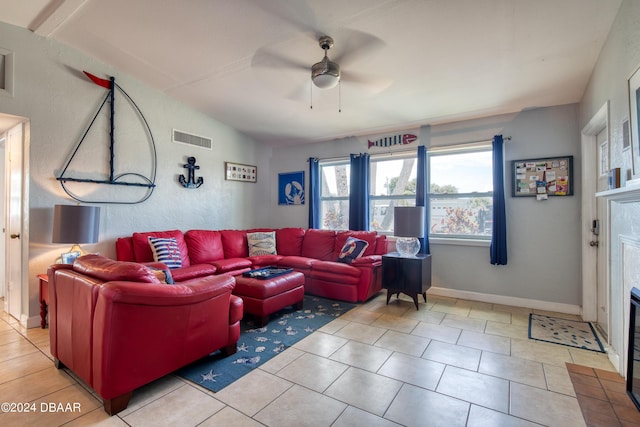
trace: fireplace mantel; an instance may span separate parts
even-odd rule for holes
[[[615,189],[598,192],[596,193],[596,197],[602,198],[619,203],[631,203],[640,202],[640,184],[633,185],[627,185],[627,186]]]

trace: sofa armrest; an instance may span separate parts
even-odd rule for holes
[[[370,255],[358,258],[357,258],[349,265],[356,267],[376,267],[382,264],[382,255]]]

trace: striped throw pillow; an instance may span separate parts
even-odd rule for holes
[[[157,262],[161,262],[171,269],[182,267],[182,261],[180,251],[175,238],[169,238],[151,237],[148,237],[154,259]]]

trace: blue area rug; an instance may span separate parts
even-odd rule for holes
[[[529,338],[537,340],[604,353],[605,351],[591,323],[571,320],[530,313],[529,322]]]
[[[265,327],[258,328],[254,325],[252,317],[248,316],[241,321],[241,332],[237,353],[224,358],[220,352],[216,352],[177,371],[176,374],[215,392],[219,391],[318,329],[353,308],[355,304],[305,295],[303,309],[297,310],[289,307],[271,315],[269,323]]]

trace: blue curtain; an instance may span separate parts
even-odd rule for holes
[[[350,185],[349,208],[349,230],[369,230],[369,164],[370,156],[365,152],[360,154],[350,154]]]
[[[429,204],[427,182],[427,161],[426,146],[418,146],[417,167],[416,198],[416,206],[425,206],[425,219],[424,229],[425,235],[421,238],[419,238],[421,246],[420,253],[425,254],[430,254],[429,240],[428,236],[429,232],[429,226],[428,222],[429,212]]]
[[[309,203],[309,228],[320,228],[320,212],[321,208],[320,197],[321,183],[319,173],[319,162],[317,158],[311,157],[309,159],[309,174],[310,178],[309,183],[309,190],[310,197],[308,197]]]
[[[496,265],[507,265],[507,246],[506,217],[504,179],[503,138],[502,134],[494,136],[492,147],[493,149],[493,224],[492,237],[490,249],[490,256],[491,264]]]

